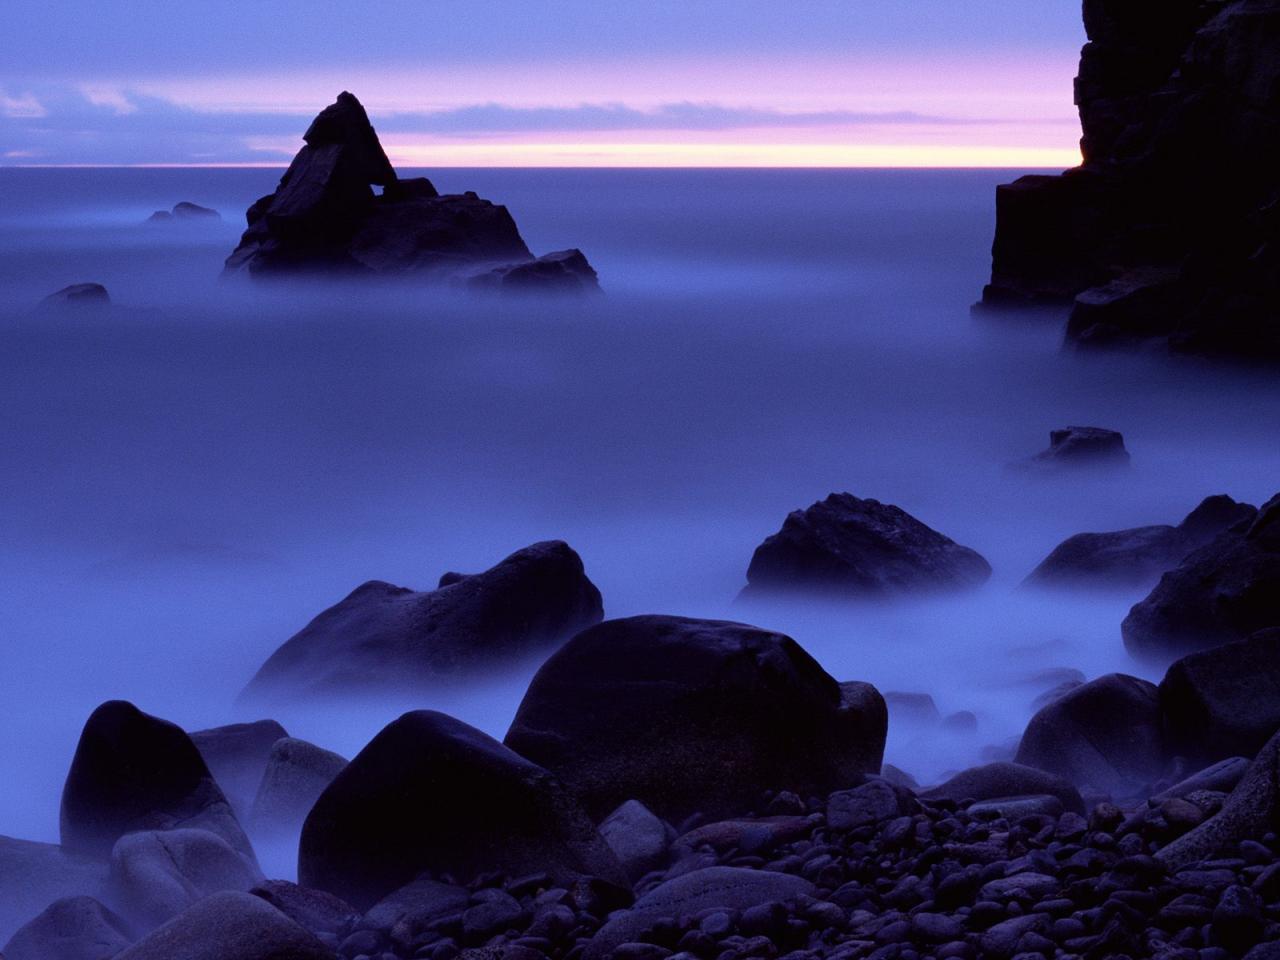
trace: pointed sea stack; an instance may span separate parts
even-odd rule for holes
[[[422,279],[460,283],[471,287],[569,292],[599,290],[596,274],[579,250],[560,251],[536,259],[528,249],[507,209],[470,193],[441,196],[427,178],[400,179],[389,161],[361,103],[345,91],[316,117],[304,135],[304,142],[274,193],[255,202],[247,212],[247,227],[236,250],[227,259],[223,276],[246,274],[254,279],[309,274]]]

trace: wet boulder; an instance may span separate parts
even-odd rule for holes
[[[203,899],[116,956],[113,960],[334,960],[334,952],[323,945],[315,936],[260,898],[247,893],[222,892]]]
[[[748,584],[741,596],[753,597],[792,592],[822,593],[844,598],[880,597],[898,594],[973,588],[988,580],[992,568],[978,553],[951,540],[895,506],[838,492],[804,510],[794,511],[787,517],[780,531],[769,537],[755,550],[747,572]]]
[[[176,725],[145,713],[126,701],[108,701],[97,708],[86,722],[64,785],[61,808],[61,840],[68,851],[106,858],[121,835],[136,831],[187,828],[207,830],[223,838],[236,851],[252,859],[253,851],[227,800],[189,736]]]
[[[3,956],[8,960],[109,960],[133,942],[132,931],[127,922],[91,896],[76,896],[57,900],[16,932],[3,947]]]
[[[1124,642],[1130,653],[1140,659],[1167,661],[1202,650],[1245,639],[1262,630],[1280,626],[1280,495],[1260,508],[1255,519],[1243,531],[1235,527],[1184,558],[1178,566],[1165,574],[1149,595],[1133,607],[1121,625]]]
[[[57,845],[0,836],[0,940],[7,937],[54,901],[81,896],[102,898],[107,884],[107,867],[99,861],[69,852]]]
[[[550,773],[466,724],[432,710],[407,713],[386,727],[352,760],[321,795],[304,823],[299,850],[299,883],[328,892],[362,910],[426,872],[465,881],[492,871],[517,876],[545,870],[566,884],[581,876],[596,876],[626,886],[624,873],[583,809]]]
[[[255,828],[271,830],[297,830],[317,799],[346,765],[346,758],[303,740],[285,737],[273,744],[253,805],[251,822]]]
[[[1271,629],[1245,640],[1193,654],[1176,661],[1168,670],[1158,690],[1165,721],[1165,735],[1170,753],[1207,763],[1235,756],[1254,756],[1280,727],[1280,629]]]
[[[1159,698],[1155,685],[1135,677],[1113,673],[1080,686],[1040,710],[1027,725],[1015,759],[1017,763],[1048,771],[1080,786],[1087,786],[1118,796],[1134,796],[1158,778],[1165,764]]]
[[[271,655],[246,688],[245,698],[283,694],[364,692],[370,689],[407,689],[499,661],[519,659],[550,648],[577,631],[601,620],[603,611],[600,593],[586,576],[581,559],[566,543],[551,540],[523,548],[483,573],[459,577],[433,591],[416,591],[379,581],[368,582],[318,616]]]
[[[1257,509],[1221,494],[1207,498],[1178,525],[1156,525],[1104,533],[1082,533],[1069,538],[1055,548],[1026,579],[1027,584],[1043,586],[1079,586],[1122,587],[1154,583],[1162,573],[1173,568],[1190,553],[1204,546],[1223,533],[1239,524],[1251,522]]]
[[[254,722],[233,724],[192,732],[190,736],[216,781],[238,812],[246,813],[260,784],[273,744],[288,735],[284,727],[275,720],[261,720]]]
[[[558,775],[596,817],[602,817],[627,800],[636,799],[659,816],[676,823],[695,811],[714,818],[751,810],[764,790],[791,790],[807,797],[854,785],[881,767],[887,721],[883,698],[869,684],[838,684],[790,637],[741,624],[663,616],[642,616],[606,622],[578,634],[551,656],[534,677],[504,741],[509,747]]]
[[[1066,810],[1079,814],[1084,814],[1085,806],[1079,790],[1068,780],[1047,771],[1017,763],[995,762],[962,771],[941,784],[920,792],[920,798],[928,800],[983,801],[1007,798],[1050,795],[1060,801]]]

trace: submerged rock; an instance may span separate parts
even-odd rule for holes
[[[1050,432],[1050,446],[1019,466],[1034,468],[1112,467],[1129,465],[1130,457],[1125,447],[1122,434],[1117,431],[1103,428],[1082,426],[1071,426]]]
[[[3,948],[3,956],[8,960],[109,960],[129,945],[134,940],[128,923],[91,896],[75,896],[55,901],[36,917],[19,929]]]
[[[975,551],[958,544],[895,506],[841,492],[788,515],[780,531],[766,539],[755,551],[747,572],[748,583],[741,596],[754,597],[785,592],[819,592],[841,597],[874,597],[915,592],[975,588],[990,577],[990,564]]]
[[[40,303],[42,309],[66,307],[98,307],[110,305],[111,301],[107,290],[103,285],[96,283],[76,283],[63,288],[45,297]]]
[[[507,210],[471,193],[441,196],[426,178],[401,181],[386,156],[360,102],[346,91],[316,117],[304,136],[304,143],[274,193],[255,202],[247,212],[248,225],[236,250],[227,259],[223,275],[246,274],[257,278],[317,273],[458,281],[503,289],[531,289],[573,292],[598,289],[596,274],[576,249],[534,259]],[[372,186],[384,188],[377,196]]]
[[[358,693],[373,688],[407,688],[503,660],[511,661],[549,648],[575,632],[603,619],[601,594],[586,576],[581,559],[566,543],[552,540],[521,549],[484,573],[466,576],[446,575],[447,582],[434,591],[419,592],[380,581],[365,583],[341,602],[320,614],[269,658],[243,692],[249,698],[277,693]]]
[[[566,885],[581,875],[601,877],[624,886],[628,883],[614,856],[580,806],[551,774],[466,724],[432,710],[407,713],[386,727],[351,761],[319,798],[304,824],[299,851],[299,880],[302,885],[329,892],[363,910],[425,872],[465,880],[493,871],[519,876],[544,870]]]
[[[504,741],[508,746],[559,776],[595,817],[603,817],[627,800],[638,800],[657,815],[675,822],[695,812],[715,818],[749,811],[766,789],[787,789],[805,796],[852,786],[881,768],[887,722],[884,700],[869,684],[838,684],[792,638],[742,624],[661,616],[644,616],[606,622],[576,635],[548,659],[533,679]]]
[[[187,201],[180,201],[170,211],[158,210],[148,218],[147,223],[171,223],[175,221],[184,222],[221,222],[222,217],[216,210]]]

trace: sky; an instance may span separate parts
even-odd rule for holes
[[[345,88],[362,99],[394,163],[406,166],[933,166],[1062,167],[1079,163],[1079,124],[1070,95],[1083,33],[1078,0],[880,0],[538,0],[370,0],[362,5],[308,0],[4,0],[0,36],[0,164],[285,164],[312,116]]]

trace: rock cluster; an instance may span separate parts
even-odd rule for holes
[[[221,216],[216,210],[187,201],[183,201],[176,203],[170,211],[159,210],[150,215],[146,222],[156,224],[166,224],[176,222],[200,223],[205,222],[221,222]]]
[[[1132,3],[1125,0],[1084,0],[1084,20],[1089,39],[1082,52],[1075,93],[1081,116],[1083,165],[1060,176],[1029,176],[998,189],[992,278],[982,297],[985,306],[1071,305],[1066,337],[1075,344],[1099,347],[1160,339],[1176,350],[1274,360],[1280,357],[1280,181],[1280,61],[1275,40],[1280,31],[1280,3],[1275,0],[1180,0],[1169,4]]]
[[[573,292],[598,290],[597,275],[579,250],[567,250],[536,258],[530,253],[507,209],[472,194],[440,195],[427,178],[400,180],[388,159],[361,103],[345,91],[316,117],[304,135],[305,144],[295,157],[274,193],[258,200],[247,210],[247,227],[236,250],[227,258],[223,276],[245,274],[257,278],[310,274],[446,280],[484,288]]]

